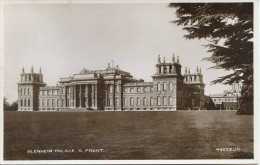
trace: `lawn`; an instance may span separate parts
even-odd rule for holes
[[[4,112],[4,160],[45,160],[49,159],[54,160],[82,159],[86,160],[91,159],[238,159],[253,158],[253,116],[247,116],[235,115],[235,111],[202,111],[146,112],[129,111],[127,112]],[[104,149],[103,152],[91,152],[85,149]],[[49,152],[43,153],[26,153],[29,152],[37,152],[34,150],[49,150]],[[233,151],[219,151],[224,148],[231,148]]]

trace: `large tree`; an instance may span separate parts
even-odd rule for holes
[[[184,27],[182,28],[189,33],[183,37],[190,39],[206,39],[209,43],[205,46],[212,55],[203,59],[214,63],[213,69],[223,69],[228,71],[232,71],[232,73],[218,78],[211,83],[213,84],[220,83],[227,84],[231,84],[235,82],[242,82],[243,84],[239,106],[237,114],[253,114],[253,40],[253,3],[172,3],[168,6],[176,9],[177,20],[171,21],[176,24]]]

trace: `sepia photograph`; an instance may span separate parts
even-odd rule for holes
[[[98,160],[125,161],[144,160],[153,165],[157,160],[190,163],[194,160],[206,161],[211,159],[213,163],[235,162],[246,163],[259,162],[259,133],[258,78],[257,39],[256,19],[258,1],[191,1],[133,2],[75,1],[2,1],[2,23],[3,45],[1,69],[2,75],[1,91],[2,101],[1,116],[3,144],[1,153],[3,163],[14,163],[19,160],[23,165],[34,159],[35,163],[51,163],[46,161],[77,160],[86,163]]]

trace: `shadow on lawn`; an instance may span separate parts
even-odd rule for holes
[[[254,159],[254,154],[251,152],[241,152],[243,151],[235,153],[234,153],[231,158],[232,159]]]

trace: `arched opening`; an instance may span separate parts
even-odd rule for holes
[[[146,106],[147,104],[147,100],[145,96],[143,99],[143,105]]]
[[[170,81],[169,86],[170,89],[168,90],[173,90],[173,85]]]
[[[47,99],[47,106],[49,106],[49,99]]]
[[[140,106],[140,99],[141,98],[137,97],[137,106]]]
[[[27,100],[25,98],[24,103],[25,108],[26,106]]]
[[[55,105],[55,101],[56,100],[52,99],[52,105],[50,106],[54,107]]]
[[[21,106],[23,106],[23,100],[21,100],[20,103]]]
[[[160,83],[157,83],[157,91],[160,91],[161,90]]]
[[[134,102],[134,100],[132,96],[130,99],[130,106],[133,106]]]
[[[160,97],[157,97],[157,105],[160,106],[161,104]]]
[[[163,103],[166,107],[167,104],[167,100],[166,97],[163,97]]]
[[[167,85],[165,81],[163,84],[163,91],[166,91],[167,89]]]
[[[164,73],[167,73],[167,67],[164,67]]]
[[[169,98],[169,105],[173,106],[171,105],[173,105],[173,100],[171,96]]]
[[[124,98],[124,106],[127,106],[127,98]]]
[[[42,107],[46,106],[45,105],[45,100],[43,98],[42,103]]]
[[[28,99],[28,108],[30,105],[30,99]]]
[[[153,99],[154,98],[150,97],[150,105],[153,105]]]
[[[24,95],[26,95],[26,88],[24,88]]]
[[[59,99],[57,99],[57,107],[59,107]]]
[[[30,95],[30,89],[28,87],[28,95]]]
[[[23,91],[22,93],[23,89],[21,87],[20,91],[20,95],[23,95]]]
[[[119,102],[118,98],[115,98],[115,102],[116,106],[119,106]]]

